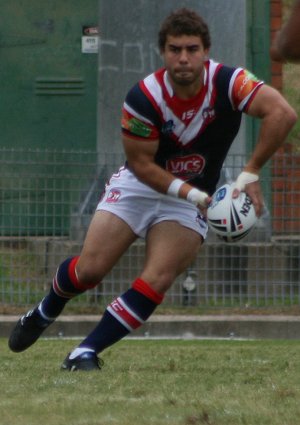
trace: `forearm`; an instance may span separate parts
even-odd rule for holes
[[[206,193],[194,188],[194,187],[180,179],[176,178],[170,173],[153,162],[143,164],[139,163],[131,167],[132,170],[138,179],[158,192],[170,195],[170,196],[185,199],[196,205],[206,206],[209,200],[210,199]]]

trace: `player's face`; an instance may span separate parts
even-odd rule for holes
[[[169,35],[167,38],[165,48],[162,54],[167,71],[171,80],[175,85],[184,87],[186,86],[202,84],[204,64],[209,50],[204,48],[201,38],[197,36],[191,36],[185,35],[176,37]]]

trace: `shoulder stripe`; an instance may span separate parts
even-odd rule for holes
[[[136,111],[127,104],[126,101],[125,101],[123,105],[123,108],[133,116],[149,124],[153,124],[152,125],[154,124],[148,119],[147,118]]]
[[[228,96],[229,98],[233,109],[236,109],[236,105],[234,103],[232,94],[233,92],[233,86],[237,76],[242,71],[242,67],[241,69],[240,67],[236,69],[232,75],[229,86],[228,91]]]
[[[155,109],[159,114],[162,118],[163,112],[160,107],[162,106],[162,96],[163,98],[162,92],[162,88],[156,78],[154,74],[152,74],[146,78],[142,81],[140,82],[140,86],[142,90]]]

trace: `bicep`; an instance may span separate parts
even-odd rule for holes
[[[145,166],[150,163],[154,163],[156,153],[158,149],[159,140],[147,140],[140,138],[132,138],[123,135],[122,139],[123,145],[127,160],[130,166],[130,167],[134,168],[140,166]]]
[[[267,85],[263,85],[257,89],[257,92],[254,97],[249,107],[248,108],[246,113],[251,116],[259,118],[263,118],[267,116],[276,112],[276,110],[281,110],[289,107],[288,103],[278,91],[271,87]]]

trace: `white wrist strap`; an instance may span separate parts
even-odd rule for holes
[[[255,182],[259,180],[259,176],[256,174],[243,171],[245,172],[241,172],[237,178],[237,179],[233,185],[234,189],[238,189],[240,191],[244,191],[247,184]]]
[[[181,187],[184,183],[183,181],[179,179],[176,179],[172,181],[167,191],[167,194],[174,197],[178,197],[179,195],[179,191]]]
[[[203,207],[207,207],[206,200],[206,199],[208,196],[208,194],[195,188],[194,188],[190,190],[187,195],[187,200],[191,203],[197,206],[199,205]]]
[[[189,202],[197,206],[199,205],[203,207],[207,206],[206,202],[206,198],[208,197],[207,193],[201,191],[195,188],[192,188],[188,193],[186,198],[188,202]],[[171,183],[167,191],[167,194],[174,197],[179,197],[179,192],[181,187],[184,183],[185,182],[180,179],[174,179]]]

